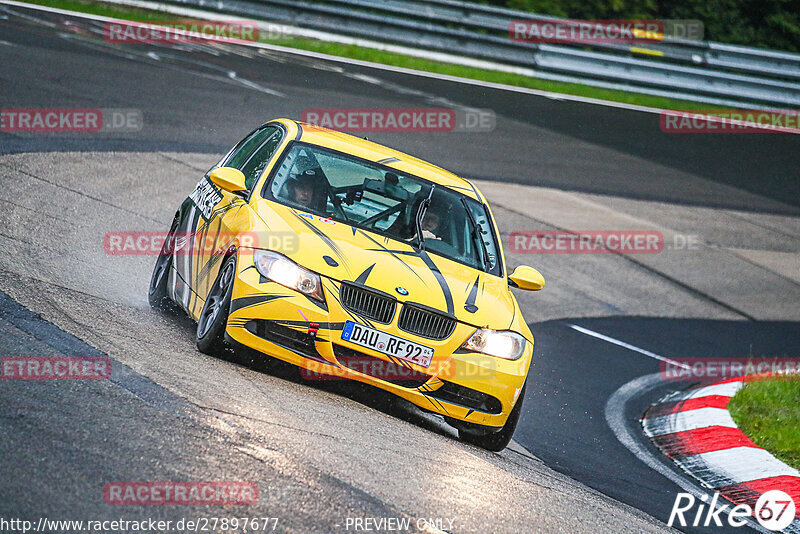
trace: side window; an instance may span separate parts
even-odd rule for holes
[[[221,166],[225,166],[235,168],[241,170],[242,166],[246,163],[255,150],[277,130],[276,126],[266,126],[257,130],[250,135],[238,144],[223,161]]]
[[[283,132],[276,128],[272,135],[253,153],[240,169],[244,174],[248,190],[252,190],[258,179],[262,174],[283,139]]]

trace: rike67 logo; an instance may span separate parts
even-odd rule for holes
[[[781,490],[770,490],[760,496],[753,507],[747,504],[739,504],[732,507],[728,503],[719,504],[720,493],[715,493],[709,504],[707,495],[702,495],[699,500],[689,493],[678,493],[670,514],[668,526],[678,525],[684,527],[691,525],[695,527],[723,526],[738,527],[746,525],[749,518],[755,518],[762,527],[774,531],[780,531],[787,528],[795,519],[797,509],[791,496]]]

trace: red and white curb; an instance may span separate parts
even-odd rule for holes
[[[800,533],[800,473],[753,443],[736,425],[727,409],[728,401],[743,387],[743,378],[739,377],[708,386],[698,387],[673,394],[663,399],[648,410],[642,422],[644,430],[657,447],[689,474],[734,504],[746,504],[753,507],[761,494],[771,490],[780,490],[790,495],[796,504],[796,518],[783,532]]]

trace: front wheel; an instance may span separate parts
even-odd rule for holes
[[[196,346],[203,353],[214,355],[221,355],[225,349],[225,331],[230,310],[230,305],[234,279],[236,274],[236,254],[230,256],[225,260],[215,281],[210,290],[198,321],[196,337]]]
[[[516,428],[522,408],[527,382],[523,386],[521,390],[516,404],[512,410],[504,426],[498,432],[485,431],[463,428],[458,430],[459,438],[461,441],[472,444],[491,451],[499,452],[506,448],[512,438]]]

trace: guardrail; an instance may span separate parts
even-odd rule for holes
[[[795,54],[712,42],[691,40],[665,36],[662,41],[652,41],[647,44],[648,51],[660,52],[665,58],[698,66],[705,65],[732,69],[749,73],[800,80],[800,54]],[[517,19],[546,20],[563,20],[556,17],[538,15],[526,12],[451,0],[338,0],[343,4],[355,4],[384,10],[389,13],[417,16],[421,13],[440,21],[474,28],[480,30],[492,30],[507,34],[510,21]],[[594,49],[626,54],[635,53],[629,45],[610,43],[596,43],[587,45]]]
[[[800,105],[800,55],[704,41],[693,41],[669,37],[633,47],[622,43],[595,43],[573,46],[516,42],[509,38],[509,22],[519,19],[555,20],[530,13],[452,0],[327,0],[323,3],[287,0],[166,0],[167,3],[209,9],[235,15],[291,24],[301,27],[530,68],[542,72],[564,75],[577,80],[610,82],[661,94],[675,94],[678,98],[706,101],[718,99],[784,107]],[[637,49],[647,55],[636,57]]]

